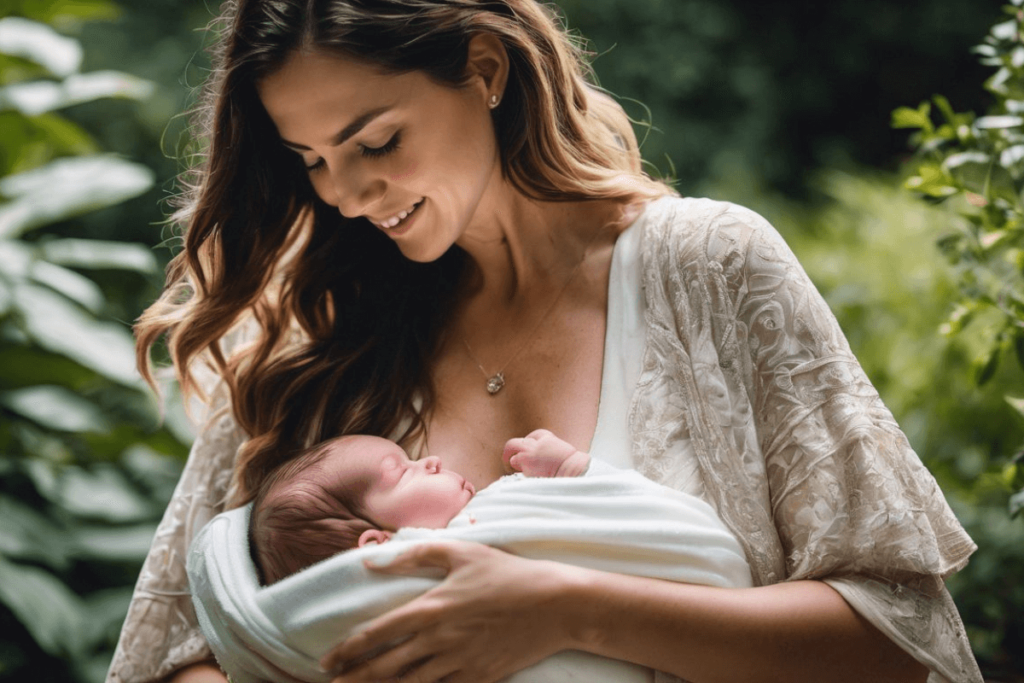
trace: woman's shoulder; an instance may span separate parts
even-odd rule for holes
[[[775,257],[789,261],[792,257],[784,241],[769,221],[753,210],[731,202],[711,199],[669,196],[650,202],[645,212],[644,249],[645,261],[653,265],[681,267],[694,262],[729,264],[733,269],[748,262],[752,253],[763,256],[766,250],[774,253]]]
[[[766,219],[751,209],[731,202],[706,198],[667,196],[650,202],[645,212],[648,236],[656,240],[664,240],[670,243],[682,240],[704,242],[713,237],[729,240],[747,240],[751,237],[764,232],[775,233],[774,229]]]

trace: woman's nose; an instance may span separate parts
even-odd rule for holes
[[[428,472],[433,473],[438,473],[441,469],[441,461],[439,457],[435,456],[429,456],[421,461]]]
[[[367,215],[372,204],[382,197],[385,189],[383,179],[368,173],[364,169],[358,168],[359,164],[337,164],[328,164],[329,184],[328,191],[333,201],[323,197],[326,202],[333,205],[347,218],[354,218]]]

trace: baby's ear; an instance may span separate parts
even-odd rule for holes
[[[393,532],[379,529],[370,529],[361,534],[358,541],[358,546],[361,547],[369,543],[380,544],[390,540]]]

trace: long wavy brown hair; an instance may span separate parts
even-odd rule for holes
[[[171,220],[183,230],[184,249],[169,262],[165,291],[136,323],[139,368],[152,385],[151,348],[164,334],[179,382],[186,394],[203,394],[196,376],[196,362],[205,361],[226,382],[236,420],[250,437],[237,456],[230,505],[246,503],[269,472],[310,445],[342,434],[361,433],[396,438],[404,444],[422,436],[434,400],[430,369],[458,294],[457,285],[469,263],[457,246],[433,263],[408,262],[389,238],[363,218],[348,219],[316,197],[300,157],[284,148],[256,93],[259,81],[279,69],[294,51],[319,49],[369,62],[389,73],[423,72],[440,85],[457,88],[464,84],[469,40],[478,33],[497,35],[508,54],[511,69],[501,105],[493,113],[504,178],[527,197],[545,201],[617,199],[625,203],[668,193],[672,190],[642,173],[634,132],[620,106],[593,86],[583,51],[553,11],[533,0],[227,0],[214,25],[213,69],[193,115],[193,129],[202,149],[181,177],[178,209]],[[243,347],[227,348],[224,335],[243,323],[256,328],[255,340]]]

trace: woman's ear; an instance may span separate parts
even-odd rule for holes
[[[492,98],[496,97],[498,102],[503,98],[509,72],[509,59],[504,45],[498,37],[489,33],[478,33],[471,38],[469,43],[466,70],[471,83],[478,78],[485,100],[492,109],[495,105]]]
[[[392,537],[392,532],[380,529],[371,529],[363,532],[360,536],[358,542],[358,546],[361,547],[368,543],[379,544],[386,542]]]

